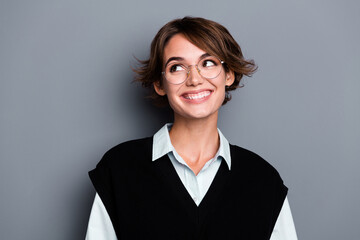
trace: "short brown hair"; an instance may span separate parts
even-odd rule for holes
[[[240,47],[226,28],[220,24],[210,20],[202,18],[190,17],[185,17],[181,19],[176,19],[169,22],[160,29],[152,41],[151,46],[150,56],[148,60],[138,60],[141,65],[134,69],[136,74],[135,81],[141,82],[142,86],[146,88],[150,88],[152,92],[150,97],[154,99],[156,105],[161,106],[168,105],[167,97],[158,95],[154,89],[153,84],[157,82],[162,86],[162,78],[164,49],[170,38],[177,34],[182,34],[193,44],[211,55],[215,56],[224,61],[224,66],[226,73],[230,70],[234,72],[235,76],[235,81],[231,86],[227,86],[225,98],[223,104],[231,99],[230,91],[242,86],[240,83],[243,75],[250,76],[256,71],[257,67],[253,60],[245,60]]]

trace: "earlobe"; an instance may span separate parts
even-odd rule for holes
[[[166,93],[162,86],[160,86],[160,82],[158,81],[156,82],[154,82],[153,85],[155,90],[157,94],[161,96],[165,96],[166,94]]]
[[[228,71],[230,72],[226,73],[226,86],[230,86],[234,83],[235,77],[235,75],[233,71]]]

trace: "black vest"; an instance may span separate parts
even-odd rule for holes
[[[167,155],[153,162],[152,157],[152,137],[123,143],[113,148],[106,153],[95,169],[89,172],[90,177],[95,188],[103,202],[110,217],[118,239],[121,240],[125,239],[208,240],[242,239],[247,240],[268,240],[271,234],[287,193],[287,189],[284,185],[277,171],[269,164],[259,156],[238,146],[230,145],[231,157],[231,171],[227,166],[225,161],[223,161],[208,191],[199,206],[196,205],[183,185]]]

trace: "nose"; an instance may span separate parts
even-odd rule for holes
[[[191,86],[191,85],[196,86],[200,84],[202,84],[203,80],[202,76],[200,75],[200,71],[197,65],[190,65],[189,67],[188,65],[188,70],[186,82],[186,85]]]

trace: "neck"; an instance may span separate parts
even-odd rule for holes
[[[217,128],[217,121],[218,117],[217,112],[210,117],[205,119],[188,119],[179,117],[175,115],[174,119],[174,123],[170,131],[170,136],[171,142],[174,147],[178,153],[180,155],[193,171],[196,175],[200,171],[204,164],[209,160],[214,157],[219,148],[220,142],[218,133]]]

